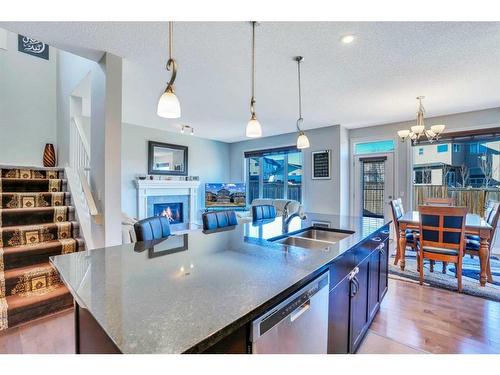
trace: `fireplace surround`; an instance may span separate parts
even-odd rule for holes
[[[155,215],[154,206],[159,204],[182,203],[182,216],[184,224],[199,224],[198,211],[198,195],[199,181],[156,180],[136,180],[135,183],[137,191],[137,213],[139,219],[150,217]]]

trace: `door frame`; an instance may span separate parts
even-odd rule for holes
[[[397,165],[400,143],[398,138],[392,137],[359,137],[350,139],[350,157],[349,161],[350,169],[350,191],[353,193],[350,193],[350,216],[357,216],[355,210],[356,206],[355,201],[355,158],[359,156],[384,156],[387,154],[393,154],[393,185],[394,196],[398,196],[399,188],[399,175]],[[357,155],[354,153],[356,144],[361,143],[382,141],[393,140],[395,143],[395,149],[391,152],[367,154],[361,154]]]

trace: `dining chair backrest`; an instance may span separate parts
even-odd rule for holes
[[[404,214],[404,210],[401,198],[397,198],[399,199],[391,200],[390,202],[391,210],[396,233],[399,233],[399,220]]]
[[[491,205],[491,209],[488,216],[487,221],[489,225],[494,229],[492,229],[491,240],[494,237],[498,223],[498,222],[500,215],[500,203],[498,202],[493,202]]]
[[[484,218],[487,222],[489,220],[490,216],[491,213],[495,206],[496,201],[489,199],[491,200],[488,200],[485,206],[483,219]]]
[[[427,206],[419,206],[420,220],[420,239],[421,247],[434,247],[458,250],[459,256],[463,254],[465,246],[465,224],[467,212],[467,207],[449,207]]]
[[[424,205],[441,206],[445,206],[450,207],[455,206],[455,200],[452,198],[424,198]]]

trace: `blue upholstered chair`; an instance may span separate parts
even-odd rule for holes
[[[234,211],[214,211],[212,212],[207,212],[203,213],[202,217],[203,225],[203,231],[216,231],[221,229],[233,227],[238,224],[236,215]]]
[[[428,259],[436,261],[455,263],[455,267],[458,284],[458,291],[462,292],[462,259],[465,252],[465,223],[467,211],[466,207],[448,207],[426,206],[420,206],[418,210],[420,214],[420,222],[419,241],[417,245],[417,249],[419,253],[419,258],[420,284],[423,285],[423,263],[424,259]]]
[[[276,216],[276,208],[272,205],[255,205],[257,206],[252,206],[252,217],[253,221],[263,220],[268,219],[274,219]]]
[[[138,241],[148,241],[155,240],[167,237],[171,235],[170,225],[169,221],[166,217],[162,216],[154,216],[156,217],[147,218],[137,222],[134,224],[134,228],[136,235]]]

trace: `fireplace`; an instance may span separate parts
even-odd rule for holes
[[[183,215],[183,202],[174,202],[172,203],[155,203],[153,206],[153,212],[154,216],[166,216],[169,220],[170,224],[178,224],[184,222]]]

